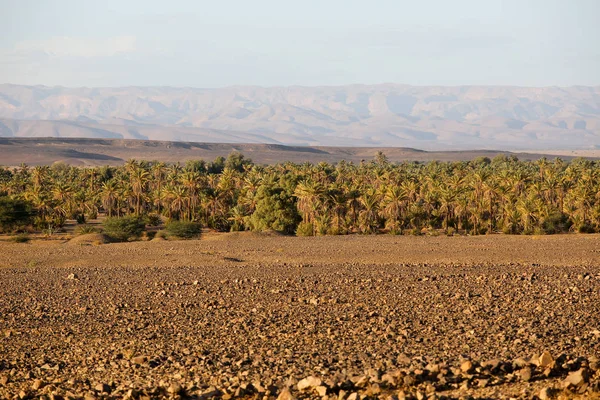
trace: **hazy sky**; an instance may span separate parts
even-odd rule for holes
[[[330,85],[392,82],[419,85],[453,85],[476,84],[540,86],[600,85],[600,0],[310,0],[117,0],[0,0],[0,83],[84,86],[166,85],[171,86],[215,87],[235,85]]]

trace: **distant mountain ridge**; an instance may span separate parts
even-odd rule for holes
[[[172,88],[166,87],[73,88],[2,84],[0,88],[0,137],[73,137],[243,143],[267,143],[318,146],[394,146],[413,147],[431,150],[460,149],[585,149],[600,147],[600,87],[539,88],[482,86],[426,87],[392,84],[327,87],[233,87],[217,89]]]

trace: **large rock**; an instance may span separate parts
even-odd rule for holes
[[[109,393],[111,392],[111,388],[109,385],[102,383],[98,383],[94,388],[97,392],[102,393]]]
[[[278,397],[277,396],[277,400],[296,400],[296,398],[291,392],[289,388],[285,387],[280,393]]]
[[[547,387],[541,390],[538,396],[541,400],[548,400],[556,398],[559,391],[553,388]]]
[[[525,367],[520,370],[518,374],[519,374],[520,379],[525,382],[527,382],[531,380],[533,373],[532,369],[529,367]]]
[[[130,359],[133,364],[140,365],[145,363],[148,361],[148,357],[144,356],[137,356]]]
[[[584,368],[580,368],[579,370],[569,373],[567,377],[563,382],[563,387],[568,388],[576,388],[580,387],[589,382],[589,371]]]
[[[315,388],[322,385],[322,380],[313,376],[310,376],[305,378],[298,382],[297,387],[299,391],[307,390],[308,389]]]
[[[465,360],[467,361],[462,362],[460,368],[463,373],[471,373],[474,367],[473,363],[469,360]]]
[[[538,365],[543,368],[552,367],[554,362],[554,359],[548,351],[544,351],[541,356],[540,356],[538,361]]]

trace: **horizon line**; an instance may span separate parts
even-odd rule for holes
[[[432,88],[436,87],[443,88],[472,88],[476,87],[493,88],[512,88],[535,89],[558,89],[581,88],[587,88],[600,89],[600,84],[592,85],[583,85],[579,84],[569,85],[548,85],[538,86],[516,85],[486,84],[470,84],[448,85],[431,84],[429,85],[418,85],[405,83],[387,82],[369,84],[363,83],[354,83],[335,85],[275,85],[269,86],[249,84],[238,84],[214,87],[189,86],[165,85],[128,85],[86,86],[73,86],[57,85],[35,84],[24,84],[4,82],[0,86],[16,86],[32,88],[50,88],[73,89],[106,89],[129,88],[159,88],[182,89],[207,90],[217,90],[243,88],[276,89],[293,88],[303,88],[307,89],[314,88],[337,88],[357,86],[362,87],[393,86],[397,86],[419,88]]]

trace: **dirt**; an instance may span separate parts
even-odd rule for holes
[[[570,398],[575,397],[598,398],[600,387],[600,235],[435,237],[356,236],[303,238],[236,234],[206,236],[203,240],[70,245],[59,240],[20,243],[0,242],[0,398],[204,398],[322,398],[356,400],[364,398]]]
[[[480,157],[487,157],[491,159],[499,155],[512,155],[522,160],[534,160],[544,157],[551,159],[556,157],[547,152],[513,152],[498,150],[430,151],[409,148],[395,147],[338,147],[316,146],[290,146],[266,144],[199,143],[195,142],[173,142],[141,140],[65,138],[0,138],[0,165],[9,166],[18,166],[25,163],[31,166],[61,163],[77,166],[123,165],[129,159],[155,160],[170,163],[202,159],[209,162],[219,156],[226,157],[233,152],[240,152],[258,164],[270,164],[288,162],[302,163],[309,162],[316,164],[320,162],[336,163],[342,160],[359,164],[363,160],[370,161],[374,159],[378,151],[383,151],[391,162],[468,161]],[[583,155],[578,153],[566,154],[560,152],[563,159],[568,160]],[[590,158],[599,157],[594,153],[587,153],[583,156]]]

